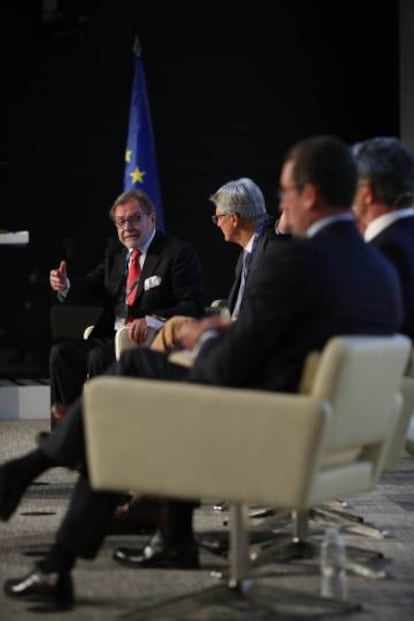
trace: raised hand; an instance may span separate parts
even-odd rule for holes
[[[66,291],[69,287],[69,283],[67,275],[67,270],[66,261],[62,260],[60,263],[58,268],[50,271],[50,277],[49,275],[50,284],[51,288],[56,291]]]

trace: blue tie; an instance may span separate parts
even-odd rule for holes
[[[244,250],[243,253],[243,260],[240,283],[239,289],[236,302],[232,314],[232,321],[236,320],[239,314],[243,298],[245,287],[251,264],[258,242],[262,234],[268,223],[268,219],[264,218],[259,223],[256,230],[253,241],[251,252]]]
[[[253,254],[253,252],[249,252],[245,250],[243,252],[243,258],[241,274],[240,283],[239,289],[236,302],[233,310],[232,317],[233,322],[237,319],[240,309],[243,297],[248,274]]]

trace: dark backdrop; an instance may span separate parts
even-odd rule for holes
[[[398,4],[393,0],[349,0],[343,3],[292,0],[176,2],[166,0],[68,1],[57,2],[58,11],[45,18],[41,2],[11,3],[8,19],[13,37],[8,57],[13,64],[9,83],[8,147],[3,158],[1,173],[5,184],[0,221],[0,228],[29,229],[31,241],[27,249],[2,248],[2,288],[10,302],[1,306],[0,325],[3,345],[20,338],[20,348],[47,352],[50,296],[47,283],[49,269],[67,257],[72,275],[99,262],[107,236],[112,234],[107,212],[115,196],[122,191],[123,164],[133,66],[131,49],[135,33],[141,40],[154,128],[167,232],[188,237],[199,252],[204,269],[207,299],[225,296],[232,278],[238,248],[223,243],[220,231],[211,224],[212,205],[207,199],[222,183],[239,176],[250,176],[263,188],[270,213],[277,213],[278,170],[283,152],[298,138],[317,133],[335,133],[350,143],[374,135],[399,134],[398,31]]]

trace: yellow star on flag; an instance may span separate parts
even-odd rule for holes
[[[143,178],[146,173],[146,172],[140,170],[138,166],[129,174],[132,180],[133,184],[134,183],[138,182],[141,183],[143,182]]]
[[[132,154],[132,150],[130,149],[126,149],[125,154],[125,162],[130,163],[131,161]]]

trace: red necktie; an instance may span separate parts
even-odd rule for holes
[[[132,306],[134,302],[138,288],[141,272],[141,268],[139,262],[139,258],[142,252],[138,250],[133,250],[130,254],[130,258],[129,263],[127,280],[126,287],[126,302],[128,306]]]

